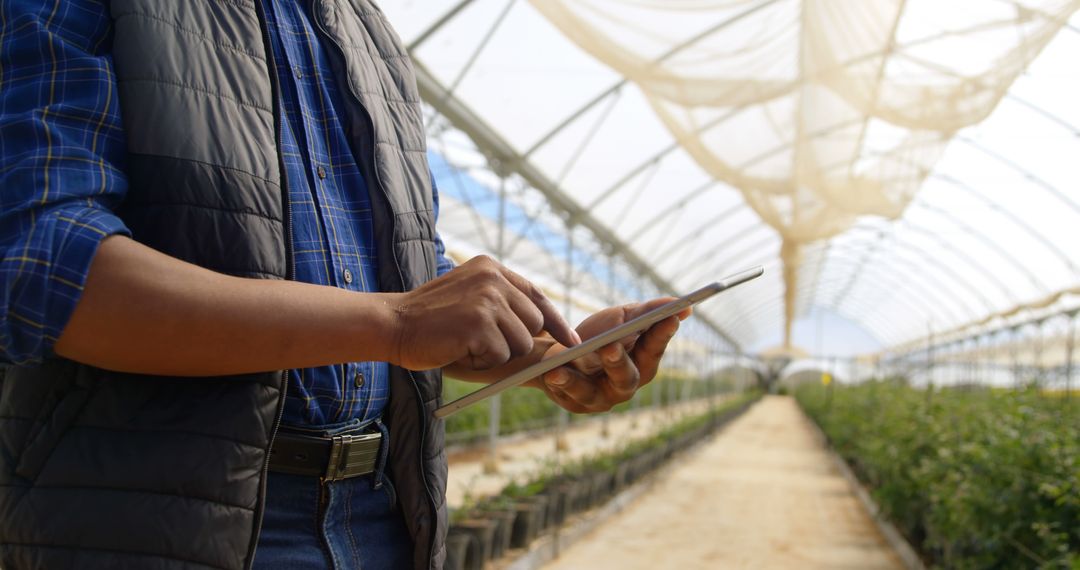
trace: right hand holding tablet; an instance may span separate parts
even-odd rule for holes
[[[475,370],[485,370],[499,366],[514,358],[524,356],[533,350],[535,336],[546,330],[558,343],[571,346],[581,343],[578,335],[539,288],[527,280],[486,256],[478,256],[440,277],[410,292],[388,296],[395,315],[393,363],[409,369],[420,370],[454,365]]]

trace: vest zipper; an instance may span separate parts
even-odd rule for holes
[[[428,568],[432,567],[435,554],[434,547],[437,534],[435,531],[438,525],[438,508],[431,493],[428,481],[423,468],[428,418],[424,408],[424,403],[416,380],[411,371],[403,369],[408,376],[415,395],[418,411],[420,441],[418,446],[419,476],[426,494],[432,522],[428,550]],[[372,165],[376,162],[374,139],[374,123],[369,112],[354,89],[351,81],[348,81],[346,64],[346,77],[347,91],[362,111],[367,125],[367,135],[371,137],[371,153],[368,164]],[[316,0],[310,0],[311,16],[319,32],[336,47],[343,62],[347,62],[344,48],[327,30],[321,16],[317,15]],[[398,277],[401,291],[405,291],[405,282],[402,270],[396,255],[393,255],[393,244],[390,245],[391,255]],[[384,195],[388,206],[390,202],[376,168],[369,168],[372,172],[375,184]],[[390,219],[391,234],[392,240],[397,219]]]
[[[293,235],[293,228],[285,165],[281,148],[281,135],[282,129],[278,79],[264,6],[261,0],[255,0],[255,11],[259,20],[268,72],[270,79],[276,155],[278,160],[279,172],[279,186],[282,194],[286,280],[295,280],[295,267],[292,241]],[[252,568],[265,510],[266,490],[271,450],[283,416],[285,397],[287,391],[289,370],[282,370],[278,400],[264,459],[260,472],[260,484],[253,528],[253,532],[245,559],[247,568]]]

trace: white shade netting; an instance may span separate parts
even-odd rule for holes
[[[637,86],[676,141],[707,174],[737,189],[754,212],[780,235],[785,295],[785,341],[789,344],[804,245],[845,232],[861,215],[900,218],[956,133],[987,118],[1017,79],[1080,7],[1079,0],[985,1],[974,11],[970,2],[906,2],[902,0],[774,0],[770,1],[638,0],[530,0],[533,6],[578,46]],[[932,19],[918,12],[933,9]]]

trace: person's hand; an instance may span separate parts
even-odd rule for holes
[[[530,381],[529,385],[542,389],[552,401],[571,412],[584,413],[609,411],[615,405],[629,400],[639,388],[647,384],[655,377],[660,362],[669,342],[679,328],[679,323],[692,313],[689,308],[677,315],[656,323],[642,334],[626,338],[546,373],[539,379]],[[670,296],[641,303],[630,304],[606,309],[589,317],[576,328],[582,340],[590,338],[676,299]],[[556,343],[546,352],[545,359],[567,349]]]
[[[455,365],[473,370],[485,370],[499,366],[510,360],[530,353],[534,347],[534,337],[544,330],[558,342],[571,346],[580,343],[581,339],[553,305],[535,285],[486,256],[479,256],[410,292],[390,296],[395,319],[392,362],[407,369],[420,370]]]

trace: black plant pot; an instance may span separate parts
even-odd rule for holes
[[[479,557],[478,548],[474,547],[474,542],[471,534],[462,531],[452,526],[448,532],[446,543],[446,557],[444,565],[444,570],[470,570],[483,567]],[[468,559],[471,553],[474,560]]]
[[[470,534],[478,548],[478,556],[474,558],[479,560],[479,566],[475,567],[478,570],[483,566],[484,562],[491,559],[491,555],[493,550],[493,541],[496,528],[497,522],[491,519],[481,518],[472,518],[458,522],[454,526],[464,532]]]
[[[613,478],[613,492],[617,494],[626,488],[631,483],[631,462],[627,460],[621,460],[616,467]]]
[[[572,486],[566,483],[561,483],[552,486],[544,493],[547,498],[546,518],[548,527],[557,527],[563,525],[568,515],[569,506],[569,502],[571,498]]]
[[[598,472],[591,475],[590,479],[591,485],[591,494],[589,507],[594,508],[605,503],[610,494],[610,474],[605,472]]]
[[[574,479],[569,484],[569,490],[570,494],[568,504],[569,514],[577,513],[587,509],[591,499],[592,491],[591,481],[584,479]]]
[[[514,508],[509,507],[488,511],[488,516],[497,523],[492,542],[492,549],[491,558],[496,559],[501,558],[510,547],[512,532],[515,519],[517,514]]]
[[[540,493],[520,500],[524,502],[535,503],[538,507],[538,533],[543,531],[553,524],[552,520],[548,515],[548,506],[550,502],[549,496],[545,493]]]
[[[515,503],[515,515],[511,532],[510,545],[515,548],[526,548],[538,536],[541,531],[542,520],[544,516],[545,503],[533,501]]]

